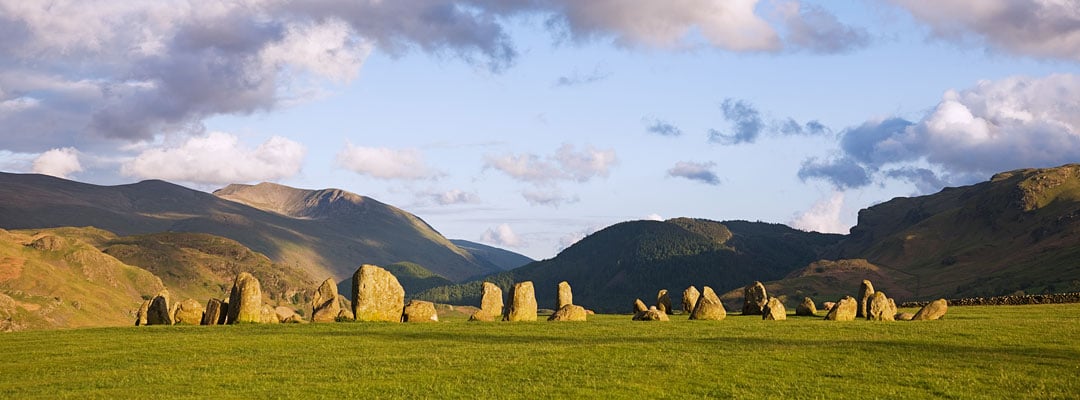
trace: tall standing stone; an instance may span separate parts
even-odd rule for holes
[[[150,299],[143,302],[138,311],[136,321],[134,326],[143,326],[147,325],[148,319],[148,311],[153,299]]]
[[[228,303],[223,303],[220,299],[208,299],[201,325],[220,325],[226,323],[227,313],[227,309]]]
[[[762,316],[763,320],[786,320],[786,310],[782,302],[777,297],[771,297],[763,308]]]
[[[404,307],[404,301],[405,291],[393,274],[386,270],[377,266],[364,264],[354,273],[352,285],[353,305],[353,313],[357,321],[373,321],[400,322]]]
[[[816,306],[813,300],[809,297],[805,297],[801,303],[797,306],[795,316],[816,316],[817,310]]]
[[[726,310],[720,300],[711,287],[704,285],[702,292],[695,305],[689,319],[694,320],[723,320],[726,316]]]
[[[852,296],[845,296],[845,297],[836,302],[834,306],[829,311],[824,320],[841,321],[853,321],[856,317],[857,302]]]
[[[176,324],[200,325],[204,317],[205,309],[201,303],[193,299],[190,298],[183,301],[178,304],[174,313],[174,320]]]
[[[562,309],[564,306],[573,304],[573,298],[572,291],[571,287],[568,282],[563,281],[558,284],[557,303],[556,310]]]
[[[169,298],[169,294],[168,290],[162,290],[158,295],[153,298],[148,308],[147,315],[146,325],[171,325],[175,323]]]
[[[496,285],[490,282],[483,282],[482,293],[480,309],[470,317],[470,321],[479,321],[488,322],[495,321],[501,318],[503,314],[504,303],[502,290]]]
[[[744,304],[742,314],[745,315],[761,315],[768,300],[766,289],[760,281],[756,281],[744,288]]]
[[[667,314],[672,314],[673,312],[671,301],[667,289],[663,289],[658,292],[656,306],[658,310]]]
[[[336,282],[333,278],[328,278],[315,291],[312,301],[312,311],[311,322],[315,323],[328,322],[334,322],[341,310],[340,304],[338,299],[339,295]]]
[[[875,291],[871,281],[867,280],[863,280],[860,286],[858,301],[858,306],[856,318],[864,318],[868,317],[868,302]]]
[[[912,320],[936,320],[941,318],[947,313],[948,303],[945,299],[938,299],[928,304],[922,308],[913,316]]]
[[[700,293],[694,286],[690,286],[683,292],[682,301],[682,308],[684,313],[689,314],[693,312],[693,310],[697,303]]]
[[[263,319],[263,302],[260,283],[254,276],[246,272],[242,272],[236,278],[230,293],[228,313],[228,324],[249,323],[260,323]]]
[[[411,300],[404,308],[402,318],[402,322],[414,323],[435,322],[439,321],[437,312],[434,303],[418,300]]]
[[[878,292],[873,293],[868,301],[867,314],[866,318],[869,320],[880,321],[893,321],[896,313],[895,303],[891,301],[883,292],[878,291]]]
[[[537,321],[537,306],[533,284],[531,281],[520,282],[515,284],[510,295],[511,299],[511,303],[504,318],[505,321],[517,322],[520,321]]]

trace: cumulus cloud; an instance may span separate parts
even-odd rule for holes
[[[480,241],[486,243],[502,247],[509,247],[518,248],[523,247],[525,243],[512,229],[508,224],[504,223],[495,227],[487,229],[481,236]]]
[[[589,146],[579,151],[572,144],[564,144],[552,155],[544,157],[534,154],[487,155],[483,169],[494,169],[502,172],[516,180],[538,184],[548,184],[562,180],[585,182],[597,177],[607,177],[612,166],[616,165],[618,161],[615,151],[611,149],[602,150]]]
[[[646,132],[652,134],[662,136],[673,137],[682,136],[682,131],[678,127],[667,121],[655,119],[646,128]]]
[[[52,149],[43,153],[33,160],[32,169],[34,173],[49,175],[61,178],[67,178],[74,173],[84,171],[79,159],[79,152],[75,148],[68,147]]]
[[[723,145],[735,145],[745,143],[753,143],[764,134],[791,136],[804,136],[823,135],[831,131],[817,120],[810,121],[803,125],[790,117],[780,120],[774,120],[765,116],[758,108],[746,100],[727,98],[721,104],[721,110],[724,118],[731,126],[730,133],[715,129],[710,129],[708,133],[708,141]]]
[[[387,148],[355,146],[350,143],[346,143],[345,148],[337,154],[336,163],[340,167],[362,175],[367,175],[375,178],[391,180],[412,180],[435,179],[443,174],[427,165],[421,152],[416,149],[391,149]]]
[[[276,136],[254,148],[250,148],[242,144],[237,136],[221,132],[212,132],[204,136],[189,138],[176,147],[158,147],[147,149],[133,159],[122,164],[121,172],[125,175],[145,179],[158,179],[206,184],[223,184],[259,181],[272,181],[294,176],[299,173],[307,151],[303,145],[285,138]]]
[[[995,81],[981,81],[971,89],[947,91],[937,105],[919,120],[914,122],[899,118],[872,120],[842,132],[840,144],[843,154],[836,159],[827,161],[807,160],[799,174],[803,179],[824,178],[843,188],[869,185],[874,179],[900,179],[914,183],[921,192],[937,190],[947,184],[964,184],[983,179],[997,172],[1019,168],[1056,166],[1080,160],[1080,94],[1080,77],[1069,74],[1057,74],[1041,78],[1017,76]]]
[[[796,229],[825,233],[837,233],[846,234],[851,228],[842,221],[841,215],[844,203],[845,197],[842,192],[836,191],[829,196],[818,201],[808,210],[796,216],[789,224]]]
[[[910,0],[890,0],[905,9],[919,20],[927,24],[935,37],[956,42],[980,41],[991,48],[1019,55],[1075,61],[1080,61],[1080,6],[1073,0],[942,0],[932,1]]]
[[[684,161],[680,161],[672,168],[667,171],[668,176],[673,177],[679,177],[711,185],[720,185],[720,179],[713,170],[717,164],[713,162],[700,163]]]

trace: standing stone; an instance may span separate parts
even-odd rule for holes
[[[228,324],[249,323],[259,323],[263,318],[263,302],[260,283],[254,276],[246,272],[242,272],[237,277],[231,290],[229,301],[228,316]]]
[[[697,303],[700,293],[694,286],[689,286],[683,293],[682,302],[682,306],[684,313],[689,314],[693,312],[693,310]]]
[[[813,300],[809,297],[805,297],[801,303],[797,306],[795,316],[816,316],[817,311],[816,306]]]
[[[548,318],[548,321],[587,321],[587,311],[581,306],[571,304],[567,304],[559,309]]]
[[[704,285],[702,292],[689,316],[689,320],[723,320],[726,316],[726,310],[720,300],[711,287]]]
[[[137,317],[136,319],[135,326],[143,326],[147,325],[147,319],[149,307],[152,303],[152,299],[143,302],[139,309],[137,313]]]
[[[537,321],[537,306],[533,284],[531,281],[520,282],[515,284],[510,295],[511,299],[511,303],[503,320],[512,322],[525,321]]]
[[[172,308],[170,304],[168,290],[162,290],[158,295],[153,298],[148,308],[147,315],[146,325],[171,325],[175,323],[172,312]]]
[[[555,309],[558,310],[562,309],[564,307],[574,303],[574,292],[570,290],[570,283],[566,281],[561,281],[563,282],[559,282],[559,292],[556,299],[555,305]]]
[[[636,299],[633,306],[633,311],[635,315],[646,312],[649,309],[641,299]]]
[[[922,308],[913,316],[912,320],[936,320],[941,318],[947,313],[948,303],[945,299],[938,299],[928,304]]]
[[[768,301],[768,297],[764,286],[760,281],[755,281],[753,284],[749,285],[744,288],[744,304],[742,314],[745,315],[761,315],[764,307]]]
[[[671,301],[667,289],[663,289],[658,292],[656,305],[657,309],[667,314],[672,314],[673,312]]]
[[[257,322],[264,324],[273,324],[280,323],[280,319],[276,311],[276,308],[268,304],[263,304],[261,308],[259,318]]]
[[[637,314],[633,318],[633,320],[638,321],[669,321],[667,314],[659,310],[656,306],[649,307],[649,309]]]
[[[439,321],[436,309],[434,303],[418,300],[411,300],[404,308],[402,317],[402,322],[414,323],[433,322],[437,322]]]
[[[852,321],[856,318],[856,314],[858,305],[856,300],[850,296],[846,296],[835,303],[835,304],[829,311],[824,320],[841,321]]]
[[[189,298],[180,303],[177,307],[174,313],[174,320],[176,324],[200,325],[204,316],[205,309],[201,303],[193,299]]]
[[[315,323],[334,322],[341,310],[340,304],[338,299],[339,295],[336,282],[333,278],[328,278],[315,291],[312,301],[312,309],[311,322]]]
[[[374,265],[361,265],[353,277],[352,291],[353,299],[353,313],[357,321],[373,321],[400,322],[404,307],[404,301],[405,291],[393,274],[386,270]]]
[[[220,299],[208,299],[201,325],[220,325],[225,323],[227,316],[227,309],[228,303],[223,303]]]
[[[777,297],[771,297],[763,309],[763,320],[786,320],[786,310],[782,302]]]
[[[503,316],[503,308],[504,306],[502,290],[496,285],[490,282],[483,282],[482,295],[480,309],[470,317],[470,321],[477,321],[488,322],[495,321]]]
[[[866,319],[874,321],[894,321],[896,312],[895,303],[891,301],[883,292],[878,291],[872,294],[868,302],[867,313]]]
[[[859,301],[856,318],[866,318],[868,315],[868,302],[875,291],[871,281],[867,280],[863,280],[860,287],[858,300]]]

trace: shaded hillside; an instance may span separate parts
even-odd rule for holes
[[[451,239],[450,242],[473,255],[477,259],[491,264],[501,270],[509,270],[514,269],[535,261],[528,257],[518,253],[495,247],[460,239]]]
[[[143,301],[163,289],[162,281],[147,270],[124,264],[76,237],[54,232],[21,232],[0,230],[0,331],[11,330],[131,325],[134,321],[135,313]]]
[[[491,266],[478,262],[469,254],[453,245],[417,217],[372,199],[337,190],[305,191],[276,185],[236,186],[222,194],[235,199],[257,197],[261,199],[288,200],[293,197],[262,195],[263,190],[303,195],[305,208],[294,202],[264,210],[161,181],[150,181],[118,186],[95,186],[42,175],[0,173],[0,228],[27,229],[69,226],[93,226],[125,236],[171,231],[207,233],[232,239],[278,263],[294,266],[307,272],[310,278],[317,281],[332,276],[340,280],[352,275],[357,266],[364,263],[385,264],[412,262],[429,267],[434,272],[455,281],[498,270]]]
[[[863,279],[870,279],[876,290],[885,292],[890,298],[907,299],[915,295],[904,286],[894,281],[895,272],[860,259],[845,260],[824,260],[815,261],[807,266],[791,272],[780,280],[763,282],[769,295],[780,298],[788,308],[793,309],[806,297],[810,297],[819,305],[825,302],[834,302],[846,295],[856,296]],[[744,302],[743,288],[739,287],[719,295],[728,310],[741,310]]]
[[[600,312],[627,312],[636,297],[652,303],[659,289],[669,289],[673,301],[679,302],[683,289],[690,285],[709,285],[720,293],[756,280],[776,279],[819,258],[824,249],[837,241],[840,236],[803,232],[781,225],[740,221],[720,222],[683,218],[663,222],[651,221],[634,221],[617,224],[588,236],[551,259],[532,263],[517,269],[483,278],[507,289],[516,281],[534,281],[540,308],[554,308],[556,284],[564,279],[573,286],[575,303]],[[465,284],[436,288],[423,293],[418,297],[434,301],[471,305],[479,303],[480,280]]]

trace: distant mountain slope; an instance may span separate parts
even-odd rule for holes
[[[694,219],[680,218],[664,222],[650,221],[634,221],[617,224],[586,237],[552,259],[537,262],[466,284],[435,288],[419,295],[420,298],[456,304],[478,305],[480,282],[485,279],[508,289],[515,281],[533,280],[540,308],[554,308],[556,284],[565,279],[573,287],[575,303],[602,312],[627,312],[636,297],[652,304],[659,289],[668,289],[674,302],[680,301],[682,290],[691,285],[709,285],[720,293],[756,280],[778,279],[820,257],[824,249],[836,242],[841,236],[798,231],[782,225],[738,221],[722,222]]]
[[[497,267],[501,270],[509,270],[514,269],[535,261],[528,257],[518,253],[495,247],[460,239],[451,239],[450,242],[467,251],[479,260],[485,261]]]
[[[478,262],[468,253],[452,244],[420,219],[401,210],[368,198],[337,190],[307,191],[276,185],[236,186],[222,192],[224,196],[262,206],[265,210],[161,181],[150,181],[118,186],[95,186],[42,175],[0,173],[0,228],[14,229],[74,226],[94,226],[125,236],[169,231],[206,233],[233,239],[279,263],[295,266],[305,271],[316,281],[332,276],[339,280],[348,277],[363,263],[386,265],[398,262],[412,262],[426,266],[432,271],[451,280],[460,280],[498,270],[489,264]],[[259,200],[271,199],[282,203],[272,207]]]

